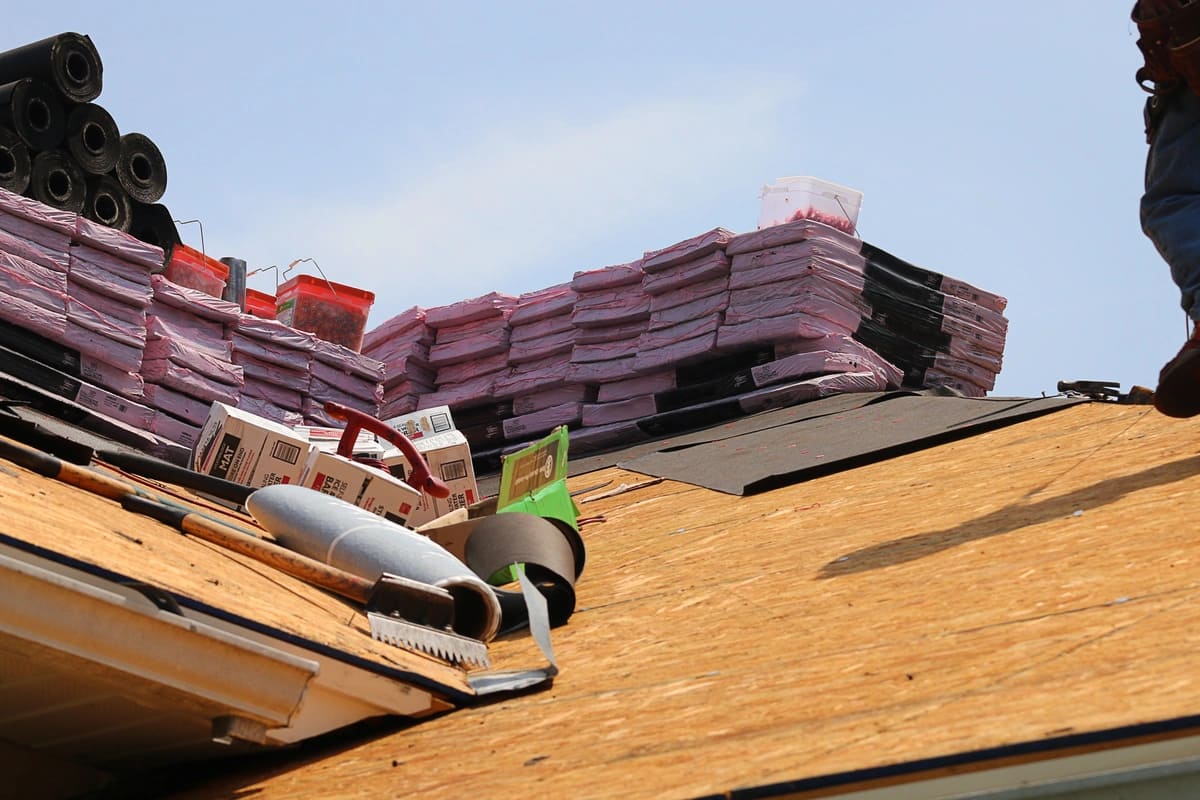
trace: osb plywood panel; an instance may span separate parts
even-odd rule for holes
[[[406,729],[230,774],[181,797],[331,798],[418,797],[690,797],[1200,712],[1200,682],[1194,662],[1200,647],[1200,567],[1194,549],[1200,475],[1200,421],[1169,421],[1145,407],[1088,404],[961,441],[753,497],[737,498],[666,481],[595,502],[579,497],[584,516],[603,515],[604,521],[584,526],[589,563],[578,585],[580,608],[567,626],[553,632],[561,673],[550,690],[440,717]],[[646,477],[612,469],[573,478],[572,489],[612,481],[595,495]],[[529,651],[528,639],[518,638],[493,647],[511,659]]]
[[[363,612],[351,604],[253,559],[175,530],[150,518],[126,512],[119,503],[64,482],[51,480],[0,458],[0,533],[138,580],[318,644],[395,669],[417,672],[455,690],[469,692],[462,671],[430,658],[375,641]],[[247,516],[225,512],[182,489],[144,481],[97,466],[100,475],[121,480],[151,493],[189,504],[207,514],[270,538]]]

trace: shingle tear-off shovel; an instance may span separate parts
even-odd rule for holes
[[[452,620],[443,628],[425,624],[418,615],[420,603],[396,609],[396,615],[383,610],[367,610],[373,637],[381,640],[455,660],[487,663],[486,643],[498,633],[502,609],[494,591],[465,564],[431,539],[340,499],[298,485],[280,484],[257,489],[246,501],[247,510],[282,546],[351,574],[371,580],[384,575],[397,575],[436,588],[452,597]]]

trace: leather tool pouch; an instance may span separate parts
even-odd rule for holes
[[[1136,73],[1137,80],[1144,89],[1151,92],[1169,90],[1184,82],[1193,92],[1200,96],[1200,0],[1169,0],[1157,5],[1167,10],[1152,17],[1143,17],[1139,10],[1141,3],[1136,3],[1130,17],[1138,27],[1139,37],[1137,44],[1143,56],[1144,64]]]
[[[1136,80],[1146,91],[1153,92],[1155,86],[1160,87],[1170,86],[1179,80],[1179,76],[1173,64],[1169,42],[1171,33],[1170,15],[1161,15],[1147,19],[1139,17],[1138,7],[1136,3],[1130,18],[1136,23],[1139,33],[1137,44],[1143,56],[1144,65],[1136,71]]]

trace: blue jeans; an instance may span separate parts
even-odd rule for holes
[[[1166,107],[1154,133],[1147,157],[1145,176],[1145,191],[1140,203],[1140,218],[1143,231],[1170,267],[1172,278],[1181,291],[1181,306],[1192,320],[1200,322],[1200,97],[1184,88],[1162,98]]]

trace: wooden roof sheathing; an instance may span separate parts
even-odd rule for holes
[[[947,444],[742,499],[668,480],[594,502],[579,496],[582,515],[605,520],[583,526],[589,565],[577,588],[580,606],[568,625],[553,632],[560,674],[549,691],[453,712],[379,737],[378,731],[281,762],[246,763],[174,797],[529,797],[685,798],[715,795],[806,796],[838,792],[889,766],[895,783],[916,779],[903,765],[958,755],[957,771],[970,772],[975,753],[1117,731],[1107,746],[1120,746],[1120,731],[1200,715],[1200,682],[1194,662],[1200,643],[1200,562],[1194,554],[1195,491],[1200,490],[1199,422],[1167,420],[1147,407],[1089,403]],[[646,476],[611,468],[570,479],[573,490],[612,480],[599,494]],[[531,660],[534,649],[527,635],[492,643],[495,660]]]

